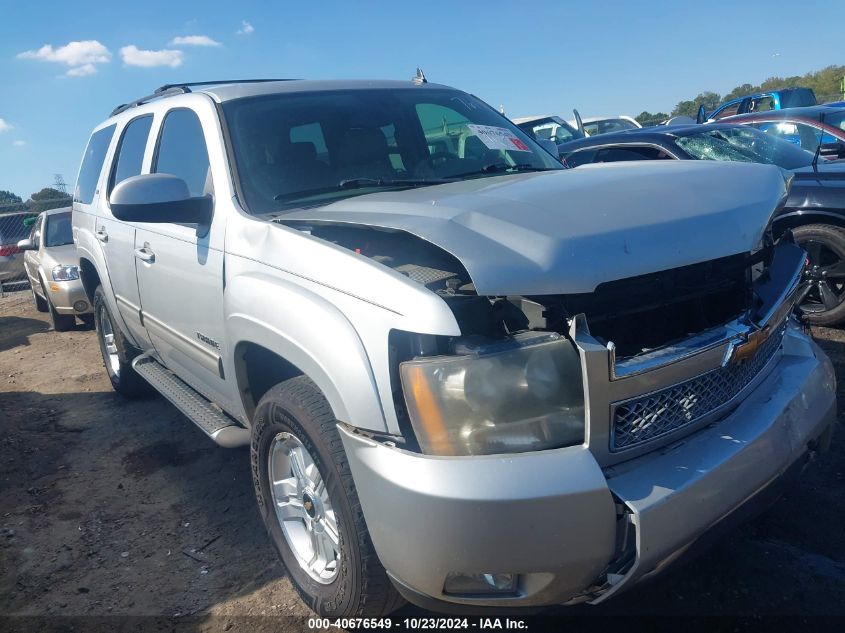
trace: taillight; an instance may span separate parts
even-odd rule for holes
[[[0,246],[0,256],[10,256],[22,252],[20,248],[17,247],[17,245],[10,245],[6,246]]]

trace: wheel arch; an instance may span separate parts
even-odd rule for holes
[[[260,397],[271,387],[290,377],[305,375],[315,383],[329,403],[336,418],[358,427],[386,433],[387,426],[370,360],[355,328],[338,308],[323,298],[291,282],[263,276],[244,275],[234,278],[227,286],[224,301],[226,320],[226,340],[230,342],[230,350],[225,361],[227,373],[235,377],[239,399],[247,419],[251,420]]]
[[[813,224],[824,224],[834,226],[838,228],[845,229],[845,217],[840,213],[832,211],[817,210],[809,211],[796,210],[785,213],[775,218],[772,225],[775,237],[779,237],[786,229],[793,229],[803,226]]]

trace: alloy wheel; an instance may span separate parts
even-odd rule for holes
[[[281,432],[273,439],[268,456],[268,474],[275,513],[285,539],[301,568],[313,579],[322,584],[330,584],[337,576],[340,560],[339,535],[335,513],[323,478],[312,456],[300,440],[291,433]]]

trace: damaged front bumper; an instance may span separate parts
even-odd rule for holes
[[[719,522],[736,511],[794,464],[835,421],[835,377],[828,358],[794,322],[789,323],[778,351],[735,409],[684,438],[623,460],[608,459],[607,434],[593,433],[599,425],[595,409],[588,427],[593,436],[582,446],[532,453],[468,457],[434,457],[404,451],[341,428],[341,435],[376,552],[396,585],[407,598],[428,607],[528,607],[582,601],[600,602],[667,565]],[[443,586],[449,573],[518,574],[517,591],[503,595],[448,595]],[[604,452],[594,450],[600,437],[604,442]]]

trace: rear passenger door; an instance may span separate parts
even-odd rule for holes
[[[112,217],[108,200],[114,188],[125,179],[142,173],[154,114],[144,114],[133,119],[123,128],[106,181],[106,194],[101,205],[102,212],[96,220],[95,236],[101,242],[118,310],[129,332],[139,347],[146,350],[151,349],[151,342],[141,321],[141,306],[136,274],[135,245],[135,226]]]
[[[215,212],[209,227],[176,223],[137,223],[135,241],[136,264],[144,325],[162,362],[172,371],[209,399],[224,405],[229,400],[222,362],[225,345],[223,314],[223,255],[225,214]],[[166,112],[159,128],[151,172],[171,174],[185,180],[192,196],[213,195],[213,181],[206,138],[219,142],[216,114],[209,103],[209,108],[198,113],[188,108],[174,108]]]

